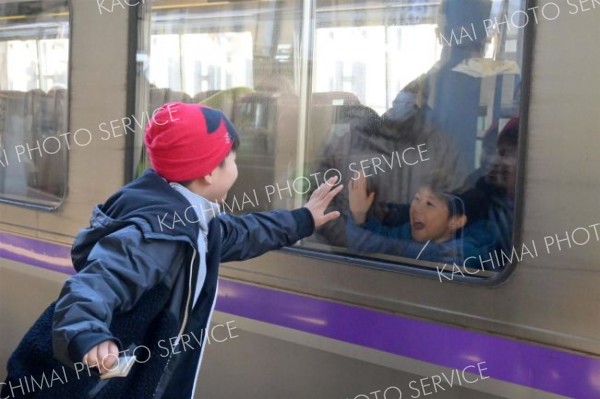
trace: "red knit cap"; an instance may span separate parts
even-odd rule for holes
[[[230,151],[237,134],[233,126],[222,112],[202,105],[175,102],[165,104],[156,111],[146,127],[145,144],[152,164],[157,173],[169,181],[179,182],[193,180],[208,175],[224,160]]]

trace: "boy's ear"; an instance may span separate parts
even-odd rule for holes
[[[210,185],[213,184],[214,181],[213,172],[209,173],[209,174],[202,177],[206,183],[206,184]]]
[[[465,226],[467,222],[467,218],[466,215],[455,215],[450,218],[449,225],[452,230],[455,231]]]

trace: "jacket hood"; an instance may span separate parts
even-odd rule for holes
[[[191,205],[182,195],[177,192],[159,175],[152,169],[147,169],[143,175],[124,186],[114,194],[103,204],[97,205],[93,210],[89,227],[81,230],[77,236],[71,250],[72,261],[77,272],[85,265],[87,258],[94,245],[101,239],[127,226],[134,225],[139,229],[145,239],[158,239],[178,241],[184,241],[195,247],[198,239],[198,229],[194,223],[188,221],[184,216]]]

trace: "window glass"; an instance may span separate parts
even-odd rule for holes
[[[224,110],[240,132],[241,144],[237,154],[239,178],[228,199],[225,211],[241,213],[285,207],[291,209],[304,203],[314,189],[328,177],[338,176],[346,187],[332,205],[343,215],[298,245],[302,248],[431,268],[446,263],[482,269],[480,276],[504,269],[505,264],[487,261],[502,250],[509,255],[512,242],[524,29],[524,2],[517,0],[388,1],[318,0],[310,3],[288,0],[209,3],[200,7],[174,8],[157,1],[152,11],[151,46],[148,76],[150,109],[170,100],[201,102]]]
[[[248,86],[251,82],[252,38],[249,32],[228,32],[220,34],[187,34],[167,35],[153,34],[151,40],[151,49],[152,53],[166,54],[166,57],[152,57],[150,68],[150,81],[158,87],[168,87],[182,91],[193,97],[198,93],[214,90],[220,90],[235,86]],[[210,57],[205,56],[210,53]]]
[[[59,205],[66,192],[67,158],[68,138],[60,135],[67,133],[68,97],[67,93],[69,58],[69,18],[67,1],[46,0],[38,1],[3,2],[0,6],[0,101],[0,200],[6,202],[37,205],[47,208],[54,208]]]

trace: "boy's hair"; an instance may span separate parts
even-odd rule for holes
[[[454,193],[450,193],[444,192],[442,195],[447,205],[449,213],[449,217],[466,215],[465,202],[460,194]]]
[[[429,188],[433,193],[433,194],[446,203],[449,213],[449,217],[466,215],[465,202],[461,195],[453,191],[450,175],[444,171],[438,169],[432,172],[431,171],[421,185]]]

